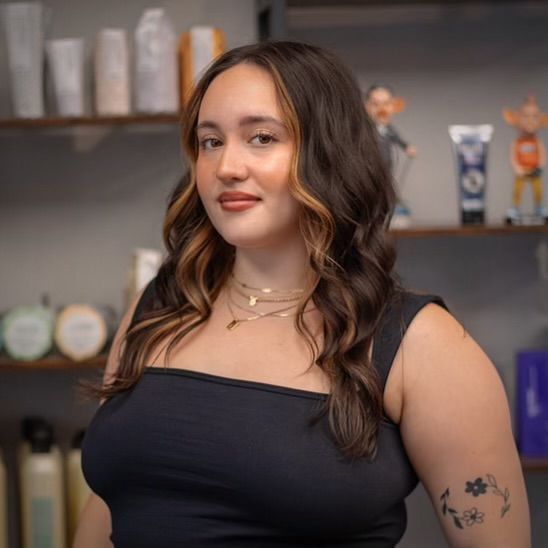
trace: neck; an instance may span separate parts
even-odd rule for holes
[[[237,248],[235,258],[233,273],[237,280],[253,287],[268,288],[280,290],[302,288],[306,289],[310,286],[312,279],[312,273],[308,264],[308,256],[303,239],[300,238],[286,243],[277,247],[265,249]]]

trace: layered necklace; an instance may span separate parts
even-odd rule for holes
[[[291,310],[297,307],[299,301],[304,293],[304,288],[278,290],[271,288],[258,288],[250,286],[238,280],[232,275],[233,282],[229,288],[228,295],[227,306],[232,317],[232,321],[227,324],[226,328],[231,331],[237,328],[241,323],[258,320],[268,317],[281,318],[287,318],[297,315]],[[254,307],[259,303],[294,303],[277,309],[266,312],[262,312],[244,307],[236,302],[232,295],[232,291],[245,298],[249,307]],[[251,316],[241,317],[237,317],[233,307],[252,314]],[[305,311],[306,312],[313,310],[313,308]]]

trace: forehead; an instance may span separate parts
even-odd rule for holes
[[[220,73],[211,83],[205,93],[200,106],[199,121],[205,118],[237,118],[244,115],[267,115],[281,118],[281,110],[273,79],[267,71],[255,65],[247,63],[241,63]]]
[[[521,110],[522,114],[527,115],[536,115],[540,113],[540,109],[537,106],[533,105],[524,105]]]
[[[387,89],[383,88],[378,88],[371,92],[370,98],[375,101],[387,101],[392,99],[392,94]]]

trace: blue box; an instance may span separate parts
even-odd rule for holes
[[[522,351],[517,354],[517,400],[518,442],[520,453],[525,456],[534,457],[548,457],[548,350],[539,350],[535,351]]]

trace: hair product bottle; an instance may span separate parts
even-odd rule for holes
[[[81,447],[85,432],[83,429],[77,433],[74,437],[71,448],[67,456],[66,464],[67,468],[67,486],[68,508],[68,521],[69,541],[72,542],[77,526],[79,517],[88,498],[91,492],[82,472],[81,463]]]
[[[7,477],[5,463],[3,459],[3,454],[0,448],[0,548],[8,548],[8,530],[7,507]]]
[[[35,421],[29,436],[30,446],[21,452],[21,510],[23,541],[22,548],[65,548],[65,512],[62,465],[59,451],[53,443],[53,434],[52,427],[44,421]]]

